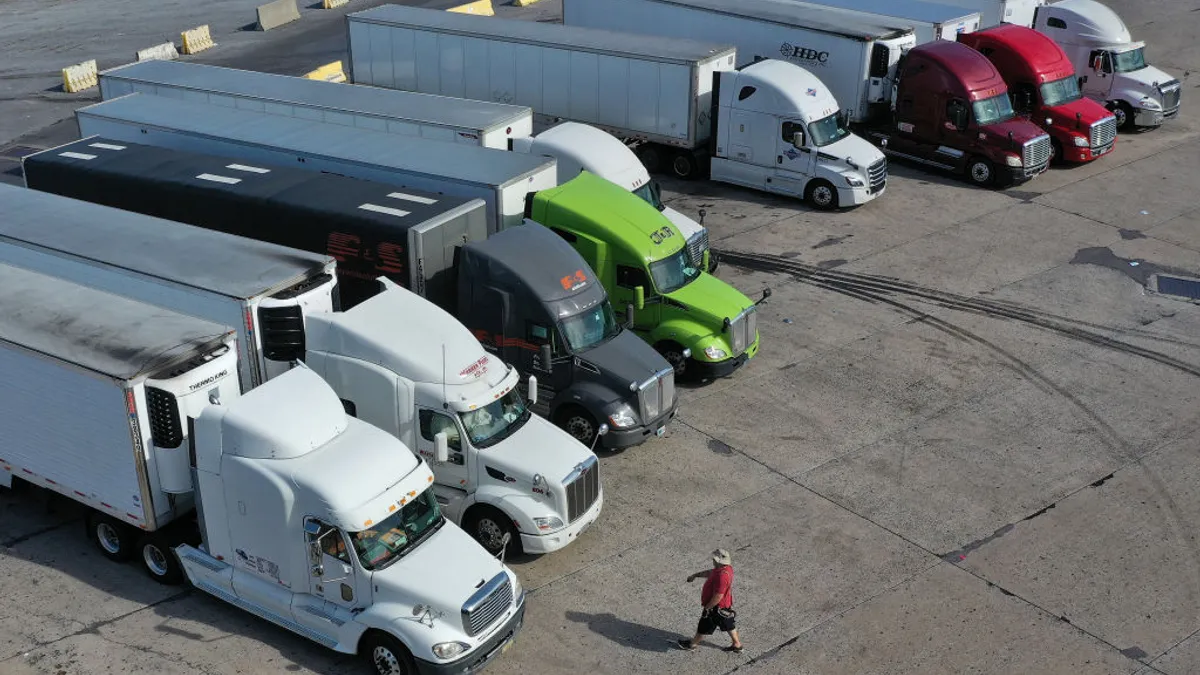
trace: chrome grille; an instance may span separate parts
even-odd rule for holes
[[[702,229],[687,242],[688,254],[693,266],[699,269],[703,269],[703,255],[709,248],[709,237],[707,229]]]
[[[469,636],[474,636],[483,632],[489,627],[513,604],[513,589],[507,573],[501,572],[478,591],[463,605],[462,614],[464,628]]]
[[[660,417],[665,411],[669,410],[674,401],[675,395],[674,368],[666,368],[639,385],[639,401],[641,417],[643,424],[649,424]]]
[[[593,455],[580,465],[572,474],[567,477],[565,487],[566,494],[568,523],[572,523],[587,512],[598,499],[600,492],[599,470],[597,458]]]
[[[887,160],[883,158],[868,167],[869,189],[869,193],[872,194],[879,192],[885,187],[888,173]]]
[[[757,325],[756,307],[751,306],[730,322],[730,345],[733,351],[731,356],[735,357],[743,353],[753,344],[756,335]]]
[[[1104,149],[1113,144],[1117,134],[1117,128],[1115,116],[1111,116],[1093,124],[1090,129],[1089,139],[1092,151],[1096,152]]]
[[[1163,103],[1164,117],[1172,117],[1177,113],[1180,105],[1181,93],[1182,85],[1177,81],[1173,80],[1160,87],[1163,99]]]
[[[1031,176],[1041,172],[1048,166],[1052,150],[1050,136],[1044,135],[1024,144],[1022,157],[1025,175]]]

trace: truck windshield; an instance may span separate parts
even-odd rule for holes
[[[1113,53],[1113,65],[1116,72],[1133,72],[1147,67],[1143,48],[1140,47],[1135,49],[1123,52]]]
[[[973,104],[973,112],[977,123],[981,126],[999,123],[1012,119],[1015,115],[1009,96],[1005,93],[978,101]]]
[[[496,444],[513,434],[527,422],[531,414],[519,392],[515,387],[501,398],[481,408],[458,414],[467,435],[473,445],[478,448],[485,448]]]
[[[817,147],[824,146],[837,141],[845,137],[851,133],[842,125],[840,116],[836,113],[809,124],[809,130],[813,144]]]
[[[383,569],[400,558],[441,527],[444,522],[440,509],[431,489],[427,489],[412,501],[376,525],[365,530],[351,533],[355,551],[363,567],[368,570]]]
[[[1040,88],[1041,95],[1045,106],[1055,106],[1064,104],[1080,99],[1081,95],[1077,79],[1072,75],[1061,79],[1045,83]]]
[[[586,350],[610,339],[619,333],[620,327],[617,323],[610,302],[605,302],[593,308],[561,320],[561,330],[571,350],[577,352]]]
[[[655,207],[658,211],[663,211],[665,206],[661,200],[661,191],[657,181],[651,181],[634,190],[633,194]]]
[[[665,294],[678,290],[699,277],[701,271],[692,265],[692,261],[685,247],[670,257],[650,264],[650,272],[658,292]]]

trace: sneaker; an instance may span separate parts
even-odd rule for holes
[[[695,649],[695,646],[691,644],[691,641],[686,639],[681,639],[676,642],[676,646],[680,649],[690,651]]]
[[[725,647],[722,651],[729,652],[738,653],[742,653],[744,649],[744,645],[732,646]]]

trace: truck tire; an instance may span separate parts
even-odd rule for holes
[[[104,556],[115,562],[127,562],[134,556],[136,539],[134,530],[127,524],[107,515],[100,513],[92,513],[86,520],[88,536]]]
[[[816,208],[823,211],[828,211],[837,209],[839,204],[839,199],[837,189],[830,183],[823,179],[817,179],[809,182],[805,192],[805,199]]]
[[[1131,107],[1125,101],[1113,101],[1106,106],[1109,111],[1113,113],[1116,119],[1118,131],[1128,131],[1133,129],[1134,125],[1134,113]]]
[[[477,506],[468,513],[465,523],[467,533],[489,552],[493,555],[497,555],[501,552],[503,536],[509,534],[510,540],[505,553],[506,557],[520,553],[521,546],[519,535],[511,519],[499,509],[489,506]]]
[[[580,442],[590,447],[595,439],[599,427],[593,415],[583,408],[576,405],[564,406],[557,416],[558,425]]]
[[[364,636],[360,652],[377,675],[416,675],[417,671],[410,652],[398,639],[382,631],[371,630]]]
[[[680,345],[676,343],[667,341],[658,343],[655,348],[668,362],[674,368],[676,381],[681,380],[687,372],[688,358],[683,355],[684,348]]]
[[[966,174],[969,180],[974,184],[980,186],[990,187],[996,184],[996,173],[993,165],[987,158],[975,156],[968,163],[966,170]]]
[[[677,177],[684,180],[691,180],[697,177],[699,165],[695,156],[691,152],[685,151],[677,153],[672,160],[672,173]]]
[[[148,533],[140,537],[137,543],[137,549],[140,555],[143,567],[151,578],[164,585],[177,585],[183,582],[184,576],[184,571],[179,560],[172,549],[172,541],[160,533]]]
[[[636,154],[649,174],[659,173],[662,169],[662,153],[659,148],[650,143],[646,143],[638,147]]]
[[[1051,145],[1052,151],[1050,164],[1055,165],[1061,165],[1066,163],[1065,156],[1062,145],[1057,139],[1051,139]]]

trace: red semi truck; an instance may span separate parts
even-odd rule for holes
[[[1035,124],[1017,116],[1012,107],[1005,81],[992,63],[978,51],[958,42],[939,40],[912,48],[897,64],[890,115],[883,115],[866,126],[863,133],[890,154],[942,169],[965,174],[972,183],[984,186],[1005,186],[1025,182],[1044,172],[1049,164],[1052,151],[1051,137]]]
[[[1003,24],[982,31],[958,35],[958,41],[980,52],[995,66],[1009,87],[1010,98],[1017,114],[1038,124],[1051,135],[1054,160],[1081,163],[1095,160],[1113,149],[1117,134],[1117,118],[1101,104],[1082,96],[1074,67],[1064,50],[1045,34],[1017,24]]]

